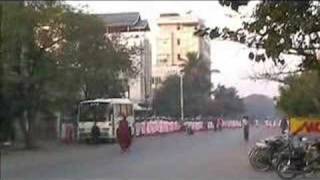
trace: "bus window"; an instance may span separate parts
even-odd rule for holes
[[[94,122],[92,121],[102,122],[108,120],[109,108],[109,104],[103,103],[85,103],[80,105],[80,117],[79,121],[89,121]]]
[[[132,116],[133,114],[133,106],[129,104],[118,104],[113,107],[115,107],[114,109],[115,115],[119,116],[123,115],[128,116]]]

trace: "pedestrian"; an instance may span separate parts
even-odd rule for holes
[[[223,119],[221,118],[219,118],[217,124],[218,124],[218,128],[220,132],[221,131],[223,126]]]
[[[255,122],[255,126],[258,127],[259,127],[259,122],[256,118]]]
[[[127,119],[125,115],[123,115],[123,118],[120,122],[119,120],[119,125],[116,132],[117,136],[117,140],[120,146],[122,153],[127,152],[129,150],[132,140],[131,128],[129,126]]]
[[[283,118],[280,123],[281,133],[284,134],[285,134],[285,133],[288,128],[288,122],[287,118]]]
[[[100,140],[100,130],[98,126],[97,127],[97,123],[95,120],[93,127],[92,125],[91,131],[92,139],[94,144],[98,144]]]
[[[189,135],[193,135],[194,133],[192,127],[188,125],[187,128],[187,134]]]
[[[246,116],[244,116],[242,122],[243,129],[244,135],[244,140],[247,141],[249,140],[249,124],[248,117]]]
[[[218,121],[216,118],[213,120],[214,127],[214,131],[217,131]]]

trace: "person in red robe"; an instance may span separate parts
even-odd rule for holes
[[[117,140],[119,144],[122,151],[122,152],[126,152],[129,148],[131,144],[132,140],[131,129],[129,126],[127,119],[126,121],[126,116],[123,116],[123,118],[120,122],[119,120],[119,126],[116,133],[117,133]]]

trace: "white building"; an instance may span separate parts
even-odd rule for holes
[[[148,37],[148,33],[150,30],[149,25],[147,20],[142,20],[138,12],[131,12],[127,13],[100,14],[96,15],[101,18],[106,24],[107,32],[107,36],[110,37],[114,35],[118,36],[119,34],[121,44],[125,44],[128,48],[133,47],[140,50],[136,54],[131,56],[132,63],[137,67],[138,73],[135,78],[129,78],[128,98],[129,98],[136,103],[143,104],[148,103],[150,99],[151,95],[151,69],[152,65],[151,50],[151,45]]]
[[[210,61],[210,45],[208,40],[194,35],[194,32],[199,28],[205,26],[202,20],[189,14],[183,15],[183,16],[176,13],[171,13],[169,14],[161,14],[157,20],[157,24],[159,28],[158,35],[156,41],[156,61],[153,67],[152,76],[152,88],[160,87],[161,83],[170,75],[179,73],[181,69],[183,64],[186,63],[187,58],[186,55],[191,52],[196,53],[204,60]]]

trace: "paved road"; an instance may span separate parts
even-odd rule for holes
[[[222,132],[199,132],[192,136],[188,136],[182,133],[170,134],[162,136],[136,138],[130,154],[121,154],[117,145],[102,145],[98,146],[78,145],[38,151],[39,152],[20,152],[4,156],[2,160],[2,180],[88,180],[128,180],[216,180],[245,180],[250,179],[254,180],[259,179],[264,180],[280,179],[273,173],[259,173],[254,171],[249,165],[247,159],[247,152],[250,145],[257,139],[268,136],[275,133],[275,130],[265,129],[262,128],[253,130],[250,143],[245,143],[242,139],[242,132],[240,129],[236,130],[225,130]]]

